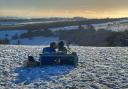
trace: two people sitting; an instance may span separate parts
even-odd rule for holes
[[[61,40],[58,44],[58,45],[54,42],[50,43],[50,47],[46,47],[43,49],[43,53],[47,53],[51,54],[58,53],[62,53],[66,54],[67,52],[67,48],[66,50],[65,43],[62,41]],[[39,65],[40,63],[39,62],[35,60],[33,56],[28,56],[28,60],[25,60],[23,63],[25,67],[34,67]],[[58,51],[55,50],[58,49]]]
[[[65,53],[66,55],[67,51],[67,47],[66,49],[64,41],[60,41],[57,45],[55,42],[50,43],[50,47],[47,47],[43,49],[43,53],[50,53],[48,54],[55,53]],[[56,50],[57,49],[59,50]]]

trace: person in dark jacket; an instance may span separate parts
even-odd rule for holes
[[[65,53],[67,53],[67,47],[66,49],[64,41],[60,41],[58,44],[58,52]]]
[[[34,67],[39,66],[39,62],[35,60],[33,56],[28,56],[28,60],[25,60],[23,63],[24,66],[27,67]]]
[[[43,48],[43,53],[56,53],[56,49],[57,47],[55,42],[51,42],[53,43],[50,43],[50,47],[47,47]]]

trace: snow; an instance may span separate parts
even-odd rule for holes
[[[128,21],[128,20],[123,20],[119,21],[116,21],[103,23],[97,24],[92,24],[92,25],[96,31],[101,30],[101,29],[114,31],[119,32],[120,31],[124,31],[128,30],[128,24],[126,24]],[[54,32],[54,31],[65,30],[75,30],[79,29],[79,26],[75,25],[77,26],[68,26],[62,27],[50,28],[50,30]],[[84,29],[88,29],[88,25],[86,23],[85,25],[81,25]]]
[[[0,39],[1,39],[5,38],[5,34],[8,34],[8,38],[11,39],[13,35],[14,36],[16,34],[19,36],[20,35],[27,32],[27,30],[23,29],[18,29],[16,30],[0,30]]]
[[[60,22],[64,22],[68,20],[58,20],[54,21],[50,20],[52,21],[34,21],[24,22],[18,23],[18,25],[22,25],[31,24],[38,24],[47,23]],[[69,19],[68,21],[70,21]]]
[[[20,30],[21,29],[17,30],[1,30],[0,33],[0,39],[4,39],[5,38],[5,34],[8,34],[8,37],[6,37],[10,40],[10,44],[13,45],[14,45],[18,44],[18,40],[20,41],[20,44],[25,45],[47,45],[51,42],[56,41],[54,42],[58,42],[59,38],[60,37],[49,37],[51,36],[47,37],[40,36],[38,37],[33,37],[32,39],[24,38],[20,39],[22,38],[17,39],[17,40],[13,40],[12,37],[16,34],[19,36],[22,34],[27,32],[28,31],[24,29]]]
[[[58,42],[59,40],[59,38],[57,37],[32,37],[34,38],[30,39],[25,38],[25,39],[12,40],[10,44],[15,45],[13,44],[17,44],[18,40],[20,40],[21,43],[19,44],[26,45],[47,45],[54,41],[54,42]]]
[[[16,22],[0,22],[0,26],[12,25],[16,25],[18,23]]]
[[[68,31],[71,30],[76,30],[80,27],[78,26],[64,26],[66,27],[62,27],[50,28],[49,29],[54,32],[56,31],[65,30],[65,31],[68,30]]]
[[[39,57],[40,52],[41,53],[44,46],[25,46],[19,45],[21,46],[15,46],[1,45],[0,48],[0,89],[72,89],[122,89],[127,89],[128,87],[128,48],[126,47],[98,47],[91,47],[75,46],[71,46],[72,51],[78,52],[77,53],[79,58],[79,62],[77,68],[75,68],[71,66],[48,66],[32,68],[25,68],[22,66],[22,62],[27,59],[27,56],[30,55],[34,56],[34,57],[37,61]]]
[[[127,23],[128,23],[128,20],[118,20],[120,21],[115,21],[103,23],[97,24],[92,24],[92,27],[93,25],[96,31],[97,31],[101,29],[109,30],[116,31],[123,31],[128,30],[128,24],[124,24]],[[0,25],[4,26],[7,25],[13,25],[11,26],[15,25],[19,25],[34,24],[46,23],[59,22],[63,22],[68,20],[57,20],[55,21],[38,21],[24,22],[0,22]],[[80,27],[77,25],[73,25],[75,26],[66,26],[62,27],[50,28],[49,29],[54,32],[56,31],[63,30],[76,30]],[[82,24],[84,25],[80,25],[85,29],[88,29],[88,25],[86,24]],[[0,33],[1,35],[1,30]],[[68,21],[70,21],[69,19]],[[5,35],[5,32],[4,33]]]
[[[97,32],[98,30],[104,29],[104,30],[111,30],[111,31],[116,31],[117,32],[125,31],[128,30],[128,24],[127,23],[128,23],[128,21],[127,20],[125,21],[124,19],[123,21],[113,21],[113,22],[101,23],[101,24],[92,24]],[[127,21],[127,22],[126,21]]]

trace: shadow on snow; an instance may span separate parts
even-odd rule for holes
[[[22,83],[28,84],[33,82],[35,80],[39,80],[37,79],[41,80],[48,81],[52,80],[52,77],[55,76],[59,77],[59,76],[67,74],[72,70],[75,68],[72,66],[47,66],[45,67],[39,67],[31,68],[21,67],[17,67],[14,72],[18,74],[15,81],[13,81],[15,84]]]

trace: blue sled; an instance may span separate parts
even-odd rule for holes
[[[59,54],[61,53],[51,54],[40,54],[39,63],[40,61],[40,66],[47,65],[72,65],[76,67],[78,63],[78,57],[76,53],[74,52],[70,54],[61,54],[63,53]]]

